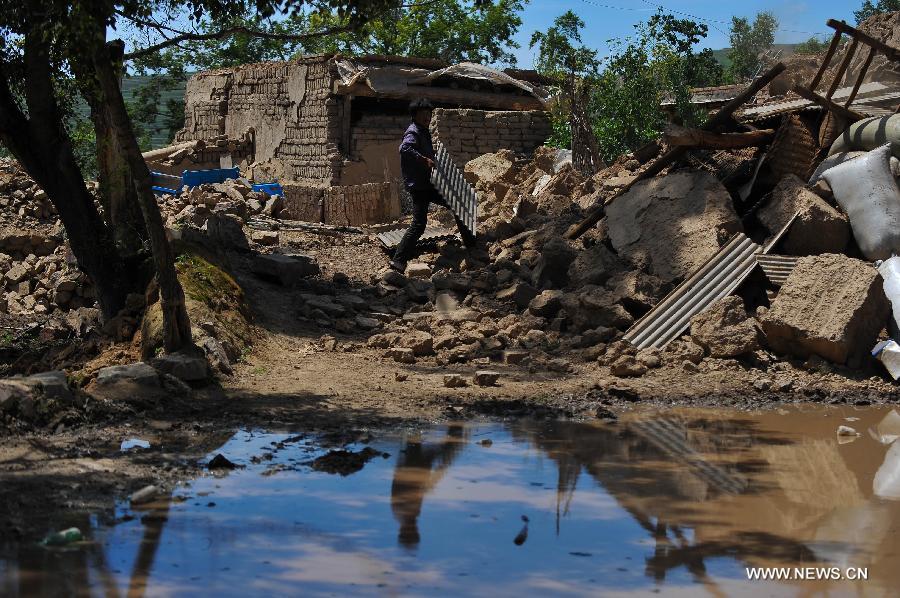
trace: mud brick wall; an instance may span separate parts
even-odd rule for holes
[[[495,152],[501,149],[509,149],[519,153],[530,154],[545,141],[553,133],[549,113],[544,111],[489,111],[469,109],[435,109],[431,125],[433,138],[443,144],[451,155],[459,168],[463,169],[467,162],[483,154]]]
[[[365,147],[378,144],[388,144],[392,143],[396,146],[395,151],[399,151],[400,142],[405,130],[409,125],[411,119],[406,115],[397,115],[375,114],[362,114],[357,121],[351,126],[349,156],[351,160],[358,160],[363,158],[362,151]]]
[[[326,56],[311,56],[288,62],[247,65],[231,69],[197,74],[188,81],[186,93],[185,128],[177,135],[179,140],[203,139],[208,140],[221,134],[240,138],[250,127],[255,130],[255,158],[257,162],[275,161],[280,164],[280,174],[286,180],[295,180],[315,184],[334,184],[341,161],[339,147],[343,114],[343,101],[330,95],[334,68]]]
[[[282,183],[285,207],[281,213],[280,218],[310,222],[322,222],[325,191],[326,187],[316,187],[301,183]]]
[[[393,190],[394,183],[389,182],[356,185],[331,187],[325,190],[323,216],[323,221],[328,224],[356,226],[371,223],[391,221],[399,217],[400,213],[400,206],[396,194]]]

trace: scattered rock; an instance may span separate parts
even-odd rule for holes
[[[877,270],[868,263],[842,255],[826,254],[818,256],[803,257],[788,277],[762,320],[762,325],[769,345],[776,351],[804,357],[815,354],[838,364],[846,363],[849,358],[859,359],[871,349],[880,330],[884,327],[890,308],[882,287],[882,280]]]
[[[211,470],[220,469],[225,469],[232,470],[238,466],[223,455],[224,454],[219,453],[212,459],[207,463],[207,468]]]
[[[647,366],[637,360],[634,356],[628,355],[623,355],[614,361],[610,367],[612,375],[619,377],[634,377],[643,376],[648,370]]]
[[[254,256],[251,266],[253,273],[263,278],[277,282],[284,286],[293,286],[303,279],[320,273],[319,265],[312,256],[298,253],[290,254],[258,254]]]
[[[500,374],[499,372],[486,370],[477,370],[473,378],[474,383],[479,386],[495,386],[499,378]]]
[[[416,279],[429,279],[433,274],[429,265],[421,262],[409,262],[404,273],[407,278]]]
[[[736,357],[754,352],[760,348],[758,324],[755,319],[749,317],[745,309],[743,300],[739,296],[731,295],[720,300],[707,310],[696,315],[691,320],[691,336],[694,341],[705,349],[710,356],[721,358]]]
[[[160,495],[160,491],[155,485],[148,485],[139,490],[131,495],[130,500],[131,504],[134,505],[145,504],[154,500]]]
[[[459,374],[445,374],[443,377],[443,383],[445,387],[452,388],[456,388],[463,387],[467,386],[467,382],[463,376]]]
[[[170,374],[183,381],[188,382],[198,382],[206,380],[209,374],[208,364],[205,357],[181,352],[166,354],[153,359],[150,363],[153,367],[161,372]]]
[[[99,386],[108,386],[120,383],[128,383],[135,384],[139,386],[159,388],[160,384],[159,372],[146,362],[137,362],[132,364],[111,366],[103,368],[98,371],[95,383]]]

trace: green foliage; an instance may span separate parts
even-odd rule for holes
[[[808,54],[813,55],[825,52],[828,46],[826,42],[820,40],[815,37],[811,37],[807,40],[797,45],[794,50],[798,54]]]
[[[399,55],[438,59],[452,63],[467,61],[486,63],[515,64],[516,60],[512,50],[519,46],[513,39],[522,23],[520,14],[527,0],[432,0],[428,2],[403,3],[371,19],[359,30],[319,39],[305,47],[305,51],[334,52],[349,54],[374,54]],[[341,19],[333,13],[329,15],[312,14],[307,25],[317,26],[342,24]]]
[[[585,47],[582,42],[580,30],[586,26],[583,20],[570,10],[556,18],[553,25],[545,32],[536,31],[531,35],[530,48],[539,47],[538,59],[535,64],[537,71],[561,81],[569,77],[578,77],[587,78],[597,75],[600,64],[596,51]]]
[[[774,43],[774,33],[778,25],[777,19],[772,12],[759,12],[751,25],[748,19],[743,17],[732,17],[732,25],[729,37],[731,48],[729,52],[729,58],[731,62],[729,73],[734,80],[739,81],[750,79],[757,75],[763,66],[759,55]]]
[[[858,24],[870,17],[876,14],[880,14],[889,12],[900,11],[900,0],[877,0],[874,4],[869,0],[865,0],[859,10],[854,11],[854,16]]]
[[[546,32],[535,32],[531,39],[531,47],[538,46],[537,66],[539,71],[558,80],[561,89],[568,78],[577,78],[590,88],[587,111],[604,159],[611,161],[657,137],[667,120],[659,102],[666,96],[674,98],[677,116],[686,124],[697,124],[702,117],[690,103],[690,87],[717,85],[724,83],[724,71],[709,49],[696,53],[692,49],[707,33],[707,26],[660,12],[647,22],[636,26],[636,37],[611,41],[612,54],[603,62],[598,61],[596,51],[582,46],[580,33],[585,23],[571,11],[560,16]],[[548,142],[556,147],[571,147],[568,108],[563,101],[553,111],[553,133]]]

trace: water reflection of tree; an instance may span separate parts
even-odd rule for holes
[[[391,505],[393,513],[399,524],[398,543],[407,548],[415,548],[420,542],[418,520],[425,496],[435,488],[466,443],[468,432],[464,424],[450,424],[443,439],[435,443],[426,443],[418,436],[406,440],[405,446],[398,456],[391,489]]]

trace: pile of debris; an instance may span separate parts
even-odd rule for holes
[[[83,307],[92,307],[95,303],[93,286],[83,273],[78,270],[76,261],[66,247],[64,230],[44,192],[13,160],[3,159],[0,163],[0,234],[0,313],[16,316],[48,316],[57,312],[63,313]]]
[[[250,182],[246,179],[228,179],[222,183],[203,184],[186,190],[176,196],[166,194],[157,197],[160,208],[165,216],[167,226],[173,228],[187,223],[201,229],[212,214],[236,216],[243,223],[253,216],[263,215],[276,218],[285,206],[281,195],[270,195],[261,191],[254,191]]]

